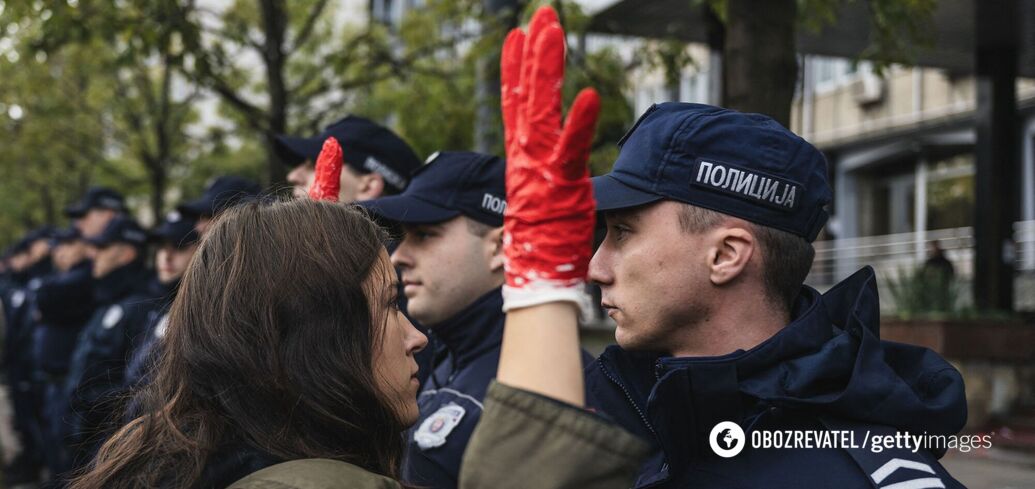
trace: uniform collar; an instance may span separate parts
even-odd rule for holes
[[[101,305],[114,303],[143,286],[144,277],[146,270],[141,261],[134,261],[109,273],[103,277],[96,279],[94,283],[94,298],[96,303]]]
[[[466,308],[449,319],[430,328],[434,335],[447,349],[452,357],[456,368],[461,368],[485,352],[500,347],[505,316],[502,310],[502,299],[501,288],[496,288],[482,296]]]
[[[176,295],[182,278],[178,278],[168,283],[162,283],[157,276],[152,276],[148,282],[147,290],[149,295],[157,299],[157,302],[162,310],[167,309],[174,299]]]
[[[783,358],[821,347],[831,336],[830,324],[818,291],[804,286],[791,322],[775,335],[751,350],[739,350],[726,355],[709,357],[670,357],[653,354],[625,352],[616,346],[609,347],[601,357],[602,363],[634,398],[650,424],[650,428],[663,451],[669,467],[684,467],[684,461],[711,455],[708,441],[711,429],[720,421],[735,421],[747,431],[765,410],[767,403],[758,399],[750,377],[760,370],[771,368]],[[630,368],[640,370],[632,375]]]
[[[651,364],[633,363],[621,348],[611,347],[601,358],[602,368],[613,368],[613,377],[633,386],[624,388],[641,404],[671,467],[684,467],[687,460],[713,456],[707,442],[710,431],[719,421],[735,421],[748,433],[760,423],[777,423],[787,413],[809,413],[897,428],[903,431],[950,435],[961,430],[967,417],[962,378],[950,364],[933,352],[920,347],[879,341],[879,306],[875,273],[867,266],[820,296],[815,290],[804,286],[790,324],[755,348],[718,357],[676,358],[654,357],[654,381],[641,372],[630,376],[626,369],[632,366],[649,369]]]

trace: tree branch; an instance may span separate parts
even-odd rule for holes
[[[319,0],[309,13],[307,18],[291,46],[287,51],[289,55],[294,53],[303,45],[304,45],[314,30],[315,26],[327,4],[327,0]]]

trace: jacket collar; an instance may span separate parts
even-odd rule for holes
[[[486,352],[498,348],[501,343],[505,316],[502,310],[502,297],[501,288],[497,288],[480,297],[472,304],[449,319],[429,328],[445,347],[453,358],[455,368],[462,368]]]
[[[752,349],[715,357],[677,358],[628,353],[613,346],[600,357],[602,367],[640,404],[668,461],[674,467],[685,467],[685,461],[712,456],[708,443],[709,432],[719,421],[736,421],[747,433],[765,418],[779,417],[783,411],[810,412],[918,432],[949,435],[964,427],[966,412],[962,378],[945,360],[925,348],[879,341],[879,303],[873,269],[865,267],[823,294],[804,286],[790,323],[772,337]],[[648,359],[653,358],[653,380],[641,372],[651,368]]]
[[[146,270],[142,262],[138,260],[112,271],[108,274],[95,280],[94,285],[94,300],[99,305],[104,305],[116,302],[128,295],[139,290],[144,286]]]

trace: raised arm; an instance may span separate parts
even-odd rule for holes
[[[576,314],[589,311],[590,301],[583,288],[591,254],[595,204],[586,163],[599,110],[599,98],[592,88],[581,90],[562,126],[562,92],[564,76],[565,35],[552,8],[544,7],[537,11],[526,33],[516,28],[505,39],[501,60],[501,96],[507,158],[507,203],[504,240],[506,263],[506,284],[503,289],[506,323],[498,374],[498,382],[580,406],[585,404]]]

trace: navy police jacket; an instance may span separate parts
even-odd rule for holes
[[[152,308],[146,316],[137,348],[133,351],[126,367],[124,383],[127,390],[136,388],[148,382],[151,368],[157,361],[161,353],[161,341],[165,336],[170,308],[178,290],[180,280],[178,279],[171,283],[164,284],[154,278],[149,285],[149,291],[151,296],[156,298]]]
[[[9,385],[24,391],[29,391],[29,384],[33,380],[34,360],[31,354],[34,328],[36,321],[34,316],[36,293],[46,276],[51,272],[50,259],[44,259],[22,272],[14,274],[2,297],[4,318],[3,364]]]
[[[759,346],[718,357],[678,358],[628,352],[612,345],[586,371],[588,403],[654,445],[656,452],[640,470],[634,488],[793,488],[816,487],[858,488],[909,487],[962,488],[937,462],[944,450],[876,449],[866,438],[908,432],[912,435],[955,435],[966,423],[966,407],[962,377],[951,365],[929,349],[879,340],[879,302],[872,268],[866,267],[822,295],[804,286],[790,324]],[[838,431],[853,433],[854,441],[842,443],[842,447],[754,449],[750,437],[779,430]],[[721,450],[743,442],[742,451],[729,458],[720,457],[712,447],[713,428],[722,421],[735,421],[745,433],[742,441],[725,436]]]
[[[140,338],[148,313],[154,306],[154,301],[147,293],[148,272],[142,264],[134,263],[113,271],[95,282],[94,295],[98,307],[84,327],[72,356],[65,386],[65,392],[76,424],[74,436],[90,435],[113,415],[111,402],[122,391],[127,360]]]
[[[418,397],[420,418],[408,434],[402,477],[407,484],[437,489],[457,487],[461,460],[465,449],[482,412],[482,403],[490,381],[496,377],[505,316],[502,311],[502,289],[494,289],[449,320],[432,328],[438,345],[444,346],[443,357],[433,369]]]
[[[36,327],[33,345],[33,352],[38,369],[48,378],[59,378],[67,372],[70,358],[80,332],[94,310],[93,291],[92,261],[84,260],[67,271],[49,276],[43,282],[36,294],[36,306],[39,313],[39,322]]]

